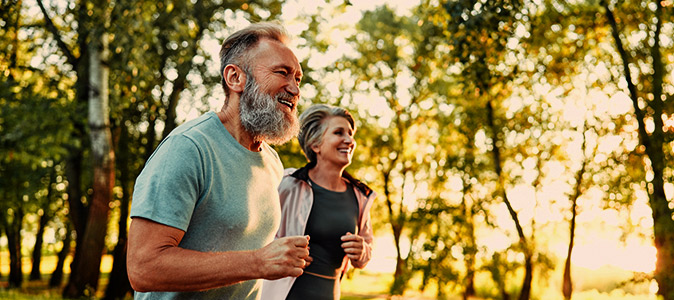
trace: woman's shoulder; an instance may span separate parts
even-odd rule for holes
[[[297,171],[297,168],[285,168],[283,172],[283,176],[286,177],[290,176],[295,172]]]
[[[297,188],[302,185],[301,184],[303,180],[300,178],[298,178],[298,169],[294,168],[285,168],[283,174],[284,174],[278,189],[280,190],[278,191],[288,190]]]
[[[376,196],[376,194],[368,185],[352,176],[347,172],[344,172],[343,177],[347,179],[356,189],[357,190],[367,197],[374,196]]]

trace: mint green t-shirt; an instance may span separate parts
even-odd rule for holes
[[[140,217],[186,231],[179,247],[206,252],[233,251],[259,249],[271,242],[277,230],[280,219],[279,197],[277,189],[282,176],[283,166],[276,152],[265,143],[260,152],[252,152],[240,145],[229,133],[214,112],[209,112],[176,128],[158,147],[149,159],[135,183],[131,212],[131,217]],[[135,293],[135,299],[259,299],[260,280],[251,280],[229,286],[197,292],[163,292]]]

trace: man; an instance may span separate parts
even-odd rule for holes
[[[302,72],[298,60],[286,44],[288,38],[282,26],[270,23],[258,23],[236,32],[225,41],[220,52],[222,83],[227,98],[220,112],[211,112],[177,127],[156,149],[137,179],[132,203],[127,262],[129,279],[136,293],[136,299],[258,299],[262,279],[275,279],[301,275],[308,260],[308,237],[298,236],[272,241],[280,220],[280,211],[277,187],[281,180],[283,168],[277,154],[267,143],[283,144],[298,133],[297,106]]]

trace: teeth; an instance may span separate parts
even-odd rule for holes
[[[277,100],[281,103],[291,108],[293,108],[293,104],[289,101],[283,100]]]

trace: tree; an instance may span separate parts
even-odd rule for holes
[[[43,163],[43,170],[39,173],[45,173],[39,181],[43,185],[39,191],[35,193],[35,207],[30,211],[34,211],[38,218],[35,242],[32,253],[31,270],[29,280],[33,281],[42,279],[40,268],[43,247],[43,236],[48,223],[63,204],[60,200],[62,196],[57,187],[60,175],[59,173],[62,166],[51,161]]]
[[[428,236],[434,236],[444,244],[445,251],[442,246],[431,254],[436,259],[428,260],[429,265],[436,264],[438,269],[448,269],[455,264],[451,261],[463,258],[465,273],[461,274],[458,270],[453,271],[458,274],[454,283],[442,272],[428,274],[439,281],[446,280],[444,284],[438,282],[439,288],[452,283],[461,290],[463,299],[467,299],[476,296],[475,278],[478,271],[478,255],[485,251],[480,249],[476,233],[481,219],[489,227],[493,226],[488,206],[490,203],[488,189],[490,178],[488,161],[483,153],[476,147],[475,137],[481,129],[481,108],[473,104],[470,98],[462,97],[463,90],[458,82],[453,88],[446,92],[449,100],[445,109],[446,114],[440,113],[436,118],[439,124],[439,140],[437,144],[444,147],[437,147],[431,166],[437,165],[431,177],[439,183],[431,185],[438,189],[436,199],[440,201],[439,205],[445,205],[446,209],[435,212],[429,212],[429,216],[447,214],[444,226],[447,232],[443,234],[440,230]],[[452,247],[461,250],[460,254],[450,252]],[[446,76],[457,75],[451,73]]]
[[[618,19],[613,12],[619,8],[627,8],[632,3],[624,3],[612,4],[605,0],[600,3],[604,9],[606,20],[610,26],[616,49],[622,62],[623,73],[638,125],[640,143],[645,149],[645,154],[651,166],[645,165],[652,173],[652,178],[648,185],[649,203],[652,210],[654,225],[654,239],[657,250],[657,260],[655,274],[655,278],[658,283],[658,294],[667,299],[674,299],[674,225],[673,212],[664,190],[665,177],[668,164],[665,152],[665,146],[674,139],[674,130],[668,132],[662,120],[669,119],[674,113],[674,107],[671,103],[672,95],[663,94],[663,86],[668,83],[665,79],[665,62],[663,62],[661,45],[663,23],[667,20],[667,13],[661,1],[654,1],[648,4],[649,10],[633,12],[632,19],[637,20],[646,20],[646,30],[626,22],[621,30]],[[623,42],[622,35],[626,36],[638,31],[647,32],[648,39],[642,39],[632,53]],[[639,81],[643,84],[635,84],[632,77],[634,71],[630,66],[634,64],[647,67],[649,73],[637,73]],[[650,131],[647,124],[652,122],[653,126]],[[648,57],[641,57],[646,53],[650,53]],[[666,106],[665,98],[670,102]],[[645,19],[637,18],[640,14]]]
[[[57,255],[57,262],[55,267],[50,276],[48,286],[51,288],[61,287],[62,282],[64,273],[65,259],[69,255],[71,247],[72,235],[72,225],[66,220],[63,225],[57,233],[59,233],[64,236],[61,241],[62,243],[62,247]]]
[[[92,31],[86,49],[88,53],[88,72],[90,85],[88,103],[89,111],[88,122],[91,144],[91,155],[93,171],[93,191],[87,215],[82,248],[88,250],[80,254],[80,259],[73,267],[74,271],[70,278],[68,287],[64,292],[67,297],[79,297],[89,295],[94,295],[98,285],[101,258],[105,244],[105,238],[114,182],[114,155],[109,124],[108,89],[108,44],[105,20],[108,20],[108,1],[99,1],[91,3],[96,9],[91,10],[92,20],[99,20],[98,22],[84,23],[89,25]]]
[[[33,30],[31,20],[23,17],[21,1],[3,2],[0,12],[3,21],[0,30],[2,34],[0,45],[8,51],[0,52],[0,104],[3,108],[0,114],[0,175],[3,179],[0,183],[3,201],[0,202],[0,225],[7,235],[10,254],[10,287],[20,287],[23,280],[21,265],[21,233],[24,217],[44,197],[43,192],[49,187],[41,180],[50,169],[49,165],[62,159],[65,154],[64,144],[70,127],[58,118],[44,118],[52,114],[59,115],[65,108],[61,99],[66,98],[66,94],[60,88],[64,81],[58,72],[53,68],[42,66],[40,61],[33,59],[39,50],[33,45],[44,37],[41,32]]]
[[[592,1],[579,3],[558,3],[546,2],[541,17],[536,19],[541,25],[535,36],[545,36],[546,45],[539,44],[543,50],[558,58],[549,63],[548,69],[559,78],[569,78],[583,71],[576,66],[582,66],[583,60],[606,66],[611,81],[604,84],[607,93],[616,95],[624,92],[632,102],[633,116],[625,115],[620,122],[626,124],[635,124],[640,146],[633,150],[628,161],[642,165],[644,170],[631,173],[630,175],[644,174],[648,180],[644,187],[649,196],[649,204],[652,210],[654,223],[653,234],[655,245],[658,251],[655,278],[659,286],[658,294],[667,299],[674,299],[673,273],[672,267],[674,260],[674,224],[670,202],[664,192],[664,183],[672,180],[670,164],[672,149],[671,145],[672,131],[664,122],[672,117],[671,93],[672,77],[665,71],[671,62],[665,54],[672,53],[673,45],[662,41],[667,34],[662,30],[672,25],[670,3],[658,1]],[[625,179],[630,179],[638,185],[643,179],[638,176],[625,176],[620,182],[629,186]],[[613,186],[621,196],[632,192]]]
[[[366,11],[356,27],[358,32],[349,40],[357,52],[357,56],[345,58],[337,64],[337,69],[349,74],[356,80],[342,82],[339,87],[345,91],[347,100],[356,105],[361,105],[359,98],[378,103],[365,109],[355,109],[362,120],[370,120],[361,126],[358,133],[361,141],[360,155],[357,160],[370,162],[364,168],[377,174],[383,194],[384,210],[387,214],[387,221],[392,230],[397,256],[393,282],[389,293],[396,295],[403,294],[414,271],[412,259],[417,248],[410,248],[408,256],[404,254],[408,249],[402,249],[403,238],[409,238],[411,247],[415,246],[421,232],[414,229],[425,222],[422,215],[414,214],[421,200],[414,190],[423,190],[426,185],[421,181],[429,175],[430,155],[435,149],[429,146],[427,141],[438,133],[434,124],[436,92],[445,83],[432,74],[433,67],[438,65],[434,53],[434,45],[438,42],[436,28],[432,26],[418,26],[420,20],[415,17],[396,16],[391,8],[383,6],[373,11]]]
[[[88,98],[90,93],[89,70],[89,53],[86,49],[89,41],[89,26],[85,25],[89,19],[87,3],[78,2],[65,8],[61,7],[53,7],[53,10],[60,10],[63,15],[73,14],[74,18],[56,19],[63,22],[55,23],[52,17],[41,1],[37,0],[37,3],[43,15],[44,21],[44,28],[48,31],[66,63],[70,66],[70,70],[63,70],[74,72],[76,81],[68,87],[74,89],[74,98],[69,104],[72,112],[63,116],[72,123],[69,141],[66,145],[69,154],[65,161],[65,171],[68,184],[68,200],[70,216],[77,238],[75,252],[71,266],[79,266],[80,258],[83,253],[82,249],[88,211],[85,191],[88,184],[83,181],[85,173],[84,167],[85,147],[88,142],[86,135],[86,114]],[[64,295],[77,296],[78,290],[84,290],[73,286],[69,283],[64,291]],[[71,267],[71,278],[78,278],[79,267]],[[64,34],[59,27],[76,29],[66,30],[74,34]],[[72,37],[74,41],[65,40],[66,37]]]
[[[509,49],[508,40],[518,40],[515,31],[523,22],[525,7],[521,1],[505,1],[481,3],[477,4],[470,1],[444,2],[442,6],[446,12],[443,27],[447,29],[452,55],[461,66],[465,87],[475,91],[471,97],[484,104],[486,131],[489,135],[493,169],[495,174],[497,197],[503,200],[514,223],[519,241],[519,248],[524,255],[524,265],[525,271],[521,290],[519,296],[520,300],[529,299],[533,277],[533,268],[534,246],[525,233],[517,211],[513,207],[506,191],[506,177],[503,173],[503,155],[505,122],[496,115],[501,107],[501,101],[509,96],[512,91],[508,86],[517,74],[517,66],[505,60]]]

